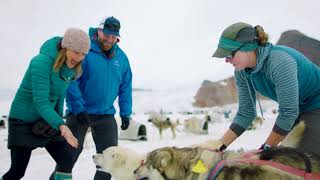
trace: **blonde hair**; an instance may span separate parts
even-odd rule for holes
[[[255,29],[257,38],[259,45],[265,45],[268,41],[268,34],[264,32],[264,29],[259,25],[255,26],[254,29]]]
[[[67,59],[66,55],[67,49],[65,48],[60,48],[60,50],[59,50],[57,58],[56,57],[55,62],[53,66],[53,70],[56,71],[60,70],[66,61]],[[81,62],[80,62],[73,68],[76,72],[76,78],[78,78],[81,74],[82,73]]]

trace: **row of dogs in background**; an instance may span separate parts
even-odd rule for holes
[[[150,122],[158,129],[161,140],[163,136],[163,131],[167,129],[170,129],[172,133],[172,138],[176,138],[176,134],[177,126],[181,123],[178,119],[174,120],[159,113],[151,113],[149,116],[148,122]],[[211,123],[212,119],[210,115],[206,114],[204,118],[192,117],[183,121],[184,129],[186,132],[190,132],[196,134],[208,134],[209,127],[209,123]],[[255,119],[248,128],[248,130],[253,130],[257,128],[263,124],[264,119],[261,117],[257,116]]]

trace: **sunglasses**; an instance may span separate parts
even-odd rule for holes
[[[232,53],[225,58],[232,59],[233,59],[237,51],[239,51],[242,47],[246,45],[245,43],[243,44],[235,50],[231,52]]]
[[[115,22],[113,23],[107,23],[103,26],[106,28],[112,31],[119,31],[120,29],[120,24]]]

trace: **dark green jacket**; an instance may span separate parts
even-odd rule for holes
[[[39,54],[32,59],[16,94],[11,106],[9,117],[22,120],[28,123],[34,122],[41,118],[48,122],[53,128],[58,129],[60,125],[65,123],[62,119],[64,103],[65,93],[69,83],[60,77],[70,78],[75,76],[75,71],[69,68],[65,65],[59,70],[57,72],[53,70],[53,66],[58,53],[57,44],[61,41],[61,37],[55,37],[48,40],[41,46]]]

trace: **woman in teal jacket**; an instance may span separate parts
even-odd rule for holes
[[[275,45],[268,43],[268,36],[261,26],[254,26],[244,23],[235,23],[224,30],[220,38],[218,48],[212,57],[225,58],[227,63],[232,64],[235,68],[235,76],[238,92],[239,108],[234,120],[227,131],[217,143],[216,147],[223,150],[245,131],[251,123],[256,118],[256,92],[257,92],[279,103],[279,114],[276,120],[274,127],[261,148],[266,148],[278,145],[284,138],[300,120],[305,122],[306,128],[299,146],[305,151],[320,154],[320,69],[301,53],[287,46]]]
[[[72,161],[72,157],[69,152],[69,145],[76,149],[79,143],[70,130],[65,124],[62,118],[63,112],[65,93],[70,81],[80,76],[81,70],[81,61],[88,52],[90,45],[90,41],[88,36],[84,31],[74,28],[70,28],[65,33],[63,38],[59,37],[54,37],[45,42],[42,46],[39,54],[32,59],[19,88],[12,103],[9,116],[8,148],[11,150],[11,166],[8,172],[3,176],[3,180],[15,180],[23,177],[31,155],[32,150],[39,147],[45,147],[46,149],[59,166],[55,177],[56,180],[65,179],[71,179]]]

